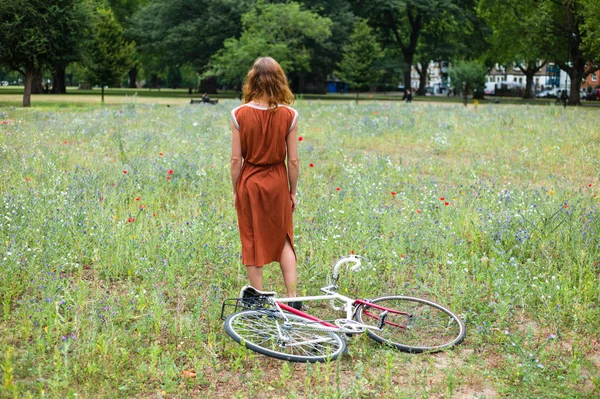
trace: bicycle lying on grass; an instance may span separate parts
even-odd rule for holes
[[[239,298],[226,299],[223,304],[220,318],[224,318],[226,307],[235,307],[235,312],[224,319],[225,330],[235,341],[258,353],[279,359],[295,362],[320,362],[334,360],[345,352],[347,337],[366,332],[369,337],[380,343],[411,353],[436,352],[461,343],[464,339],[466,331],[463,321],[447,308],[425,299],[398,295],[379,297],[371,300],[350,298],[338,293],[339,268],[345,264],[352,272],[361,268],[361,257],[352,255],[340,259],[334,266],[331,284],[320,289],[325,295],[290,298],[278,298],[275,292],[259,291],[250,286],[243,287]],[[330,321],[320,319],[286,304],[295,301],[308,302],[330,300],[334,310],[345,310],[346,317]],[[341,307],[336,306],[335,300],[343,302]]]

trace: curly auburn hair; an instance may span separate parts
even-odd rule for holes
[[[291,105],[294,101],[294,96],[290,90],[288,80],[283,70],[277,61],[270,57],[261,57],[256,60],[247,75],[242,89],[243,93],[244,104],[254,100],[262,100],[267,102],[270,109],[275,110],[279,104]]]

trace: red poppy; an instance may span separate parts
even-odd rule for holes
[[[160,152],[159,155],[160,156],[162,157],[164,155],[163,152]]]
[[[64,141],[63,144],[67,144],[67,141]]]
[[[315,164],[311,163],[310,162],[309,167],[313,168],[315,166],[313,165]]]
[[[417,209],[416,212],[420,214],[423,212],[419,209]]]
[[[445,197],[440,197],[440,201],[444,201],[445,199]]]
[[[129,217],[127,221],[128,223],[132,223],[135,222],[135,218],[133,217]]]
[[[354,250],[352,250],[349,252],[353,255],[354,254]]]
[[[589,182],[588,187],[592,187],[592,184],[590,183]]]
[[[141,199],[138,197],[136,197],[135,200],[138,201]]]
[[[167,180],[171,180],[171,176],[167,176]]]
[[[393,196],[397,195],[396,194],[396,192],[392,191],[391,194]]]
[[[568,205],[564,205],[564,208],[568,208]]]
[[[171,170],[168,171],[168,174],[171,175],[175,172],[171,169]]]
[[[449,202],[447,202],[443,203],[447,206],[449,205]]]
[[[299,142],[303,141],[303,137],[301,136],[299,136],[298,139],[298,141],[301,141]]]
[[[5,125],[8,123],[6,121],[2,121],[2,124]]]
[[[26,181],[30,181],[30,177],[26,177]]]
[[[146,210],[146,205],[142,204],[140,207],[140,209],[144,210],[145,208]]]
[[[127,174],[129,172],[127,170],[123,170],[123,174]]]
[[[342,188],[338,187],[337,186],[336,191],[340,191],[341,189]]]

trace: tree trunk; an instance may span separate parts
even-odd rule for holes
[[[425,88],[427,83],[428,69],[428,65],[426,64],[421,66],[421,71],[417,70],[419,73],[419,82],[420,80],[419,86],[419,90],[418,88],[417,94],[425,96],[423,95],[427,94],[425,92]]]
[[[104,103],[104,84],[101,84],[101,102]]]
[[[408,72],[404,71],[404,84],[405,88],[403,97],[403,101],[407,96],[407,90],[411,90],[412,93],[411,78],[412,58],[411,56],[410,64],[407,59]]]
[[[52,88],[51,93],[56,94],[66,94],[66,78],[65,80],[66,75],[65,71],[66,67],[64,66],[59,66],[55,68],[53,75],[52,84]]]
[[[359,96],[360,90],[357,88],[356,99],[356,103],[358,106]]]
[[[159,86],[159,79],[157,74],[153,74],[152,77],[152,88],[158,88]]]
[[[42,94],[44,93],[44,89],[42,83],[42,72],[40,68],[34,68],[33,73],[31,85],[31,94]]]
[[[305,91],[305,77],[306,73],[302,71],[298,73],[299,81],[299,93],[304,93]]]
[[[467,83],[464,88],[463,93],[463,103],[465,107],[467,107],[468,101],[468,94],[470,89],[470,85]]]
[[[31,105],[31,90],[34,72],[33,73],[33,69],[28,69],[25,75],[24,88],[23,103],[23,107],[30,107]]]
[[[210,94],[217,94],[217,80],[216,76],[211,76],[201,79],[198,92],[200,92]]]
[[[129,88],[137,88],[137,82],[136,84],[137,79],[137,75],[138,71],[137,66],[135,66],[129,71],[128,76],[129,74]]]

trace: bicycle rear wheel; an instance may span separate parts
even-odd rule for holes
[[[387,296],[374,299],[371,303],[392,310],[405,313],[399,315],[389,310],[382,331],[367,329],[368,336],[378,342],[389,345],[406,352],[417,353],[439,351],[461,343],[464,339],[466,331],[464,324],[459,317],[443,306],[430,301],[418,298],[403,296]],[[380,314],[384,311],[368,305],[361,305],[356,314],[357,320],[367,325],[377,326]]]
[[[279,313],[272,311],[249,310],[231,314],[225,321],[225,330],[235,341],[258,353],[279,359],[294,362],[323,362],[335,359],[345,351],[346,346],[344,341],[336,332],[320,330],[315,322],[303,318],[292,314],[285,314],[291,323],[287,323]]]

